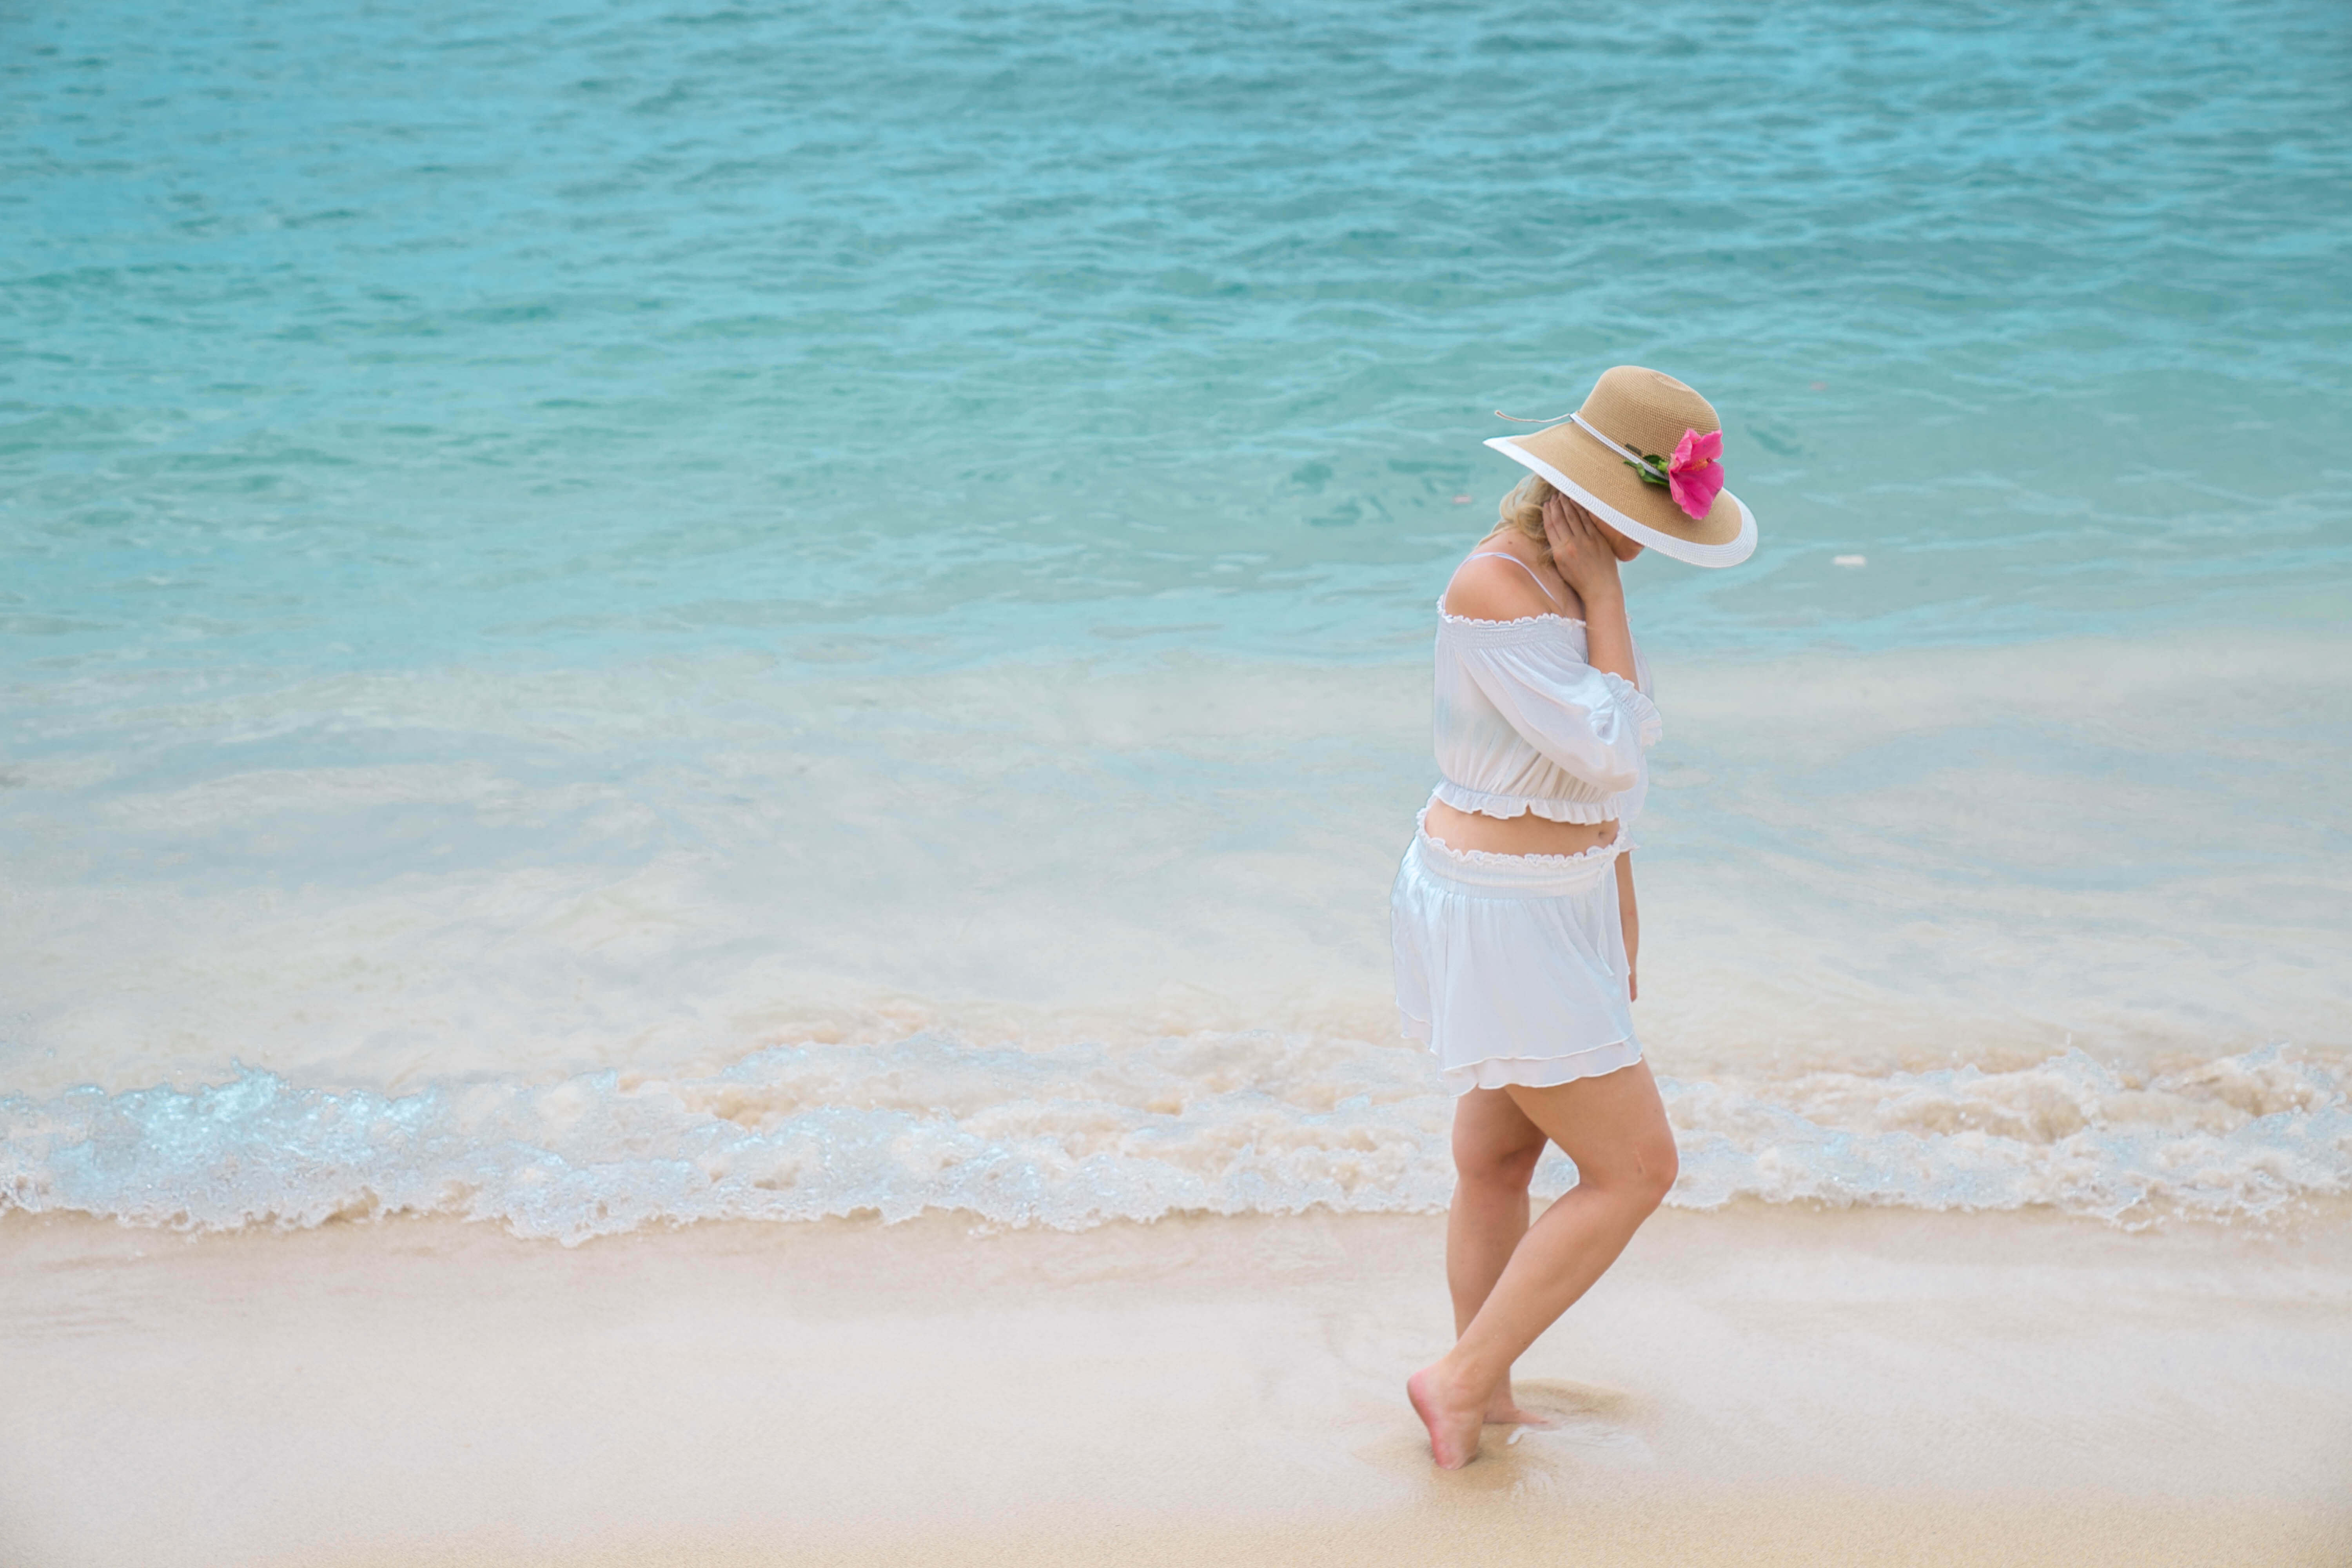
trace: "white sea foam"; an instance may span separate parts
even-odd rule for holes
[[[298,1085],[255,1069],[212,1087],[0,1099],[0,1209],[86,1212],[139,1224],[210,1231],[389,1214],[456,1215],[568,1243],[652,1225],[727,1217],[789,1221],[869,1214],[892,1221],[939,1209],[1003,1226],[1069,1228],[1182,1213],[1428,1212],[1448,1200],[1447,1099],[1433,1092],[1417,1052],[1327,1037],[1244,1032],[1164,1039],[1142,1047],[979,1048],[923,1034],[883,1047],[803,1046],[764,1049],[712,1076],[664,1079],[604,1071],[548,1085],[448,1081],[401,1095]],[[2072,1050],[2026,1068],[1664,1081],[1685,1162],[1673,1203],[1705,1209],[1739,1198],[1956,1209],[2051,1208],[2131,1224],[2181,1214],[2216,1219],[2271,1215],[2302,1200],[2352,1192],[2352,1121],[2342,1063],[2273,1047],[2136,1079]],[[1545,1193],[1565,1190],[1574,1171],[1555,1156],[1538,1178]]]

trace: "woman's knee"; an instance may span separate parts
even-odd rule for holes
[[[1670,1132],[1645,1142],[1635,1152],[1634,1168],[1630,1174],[1629,1194],[1641,1206],[1645,1215],[1660,1206],[1674,1186],[1679,1173],[1678,1153]]]
[[[1644,1137],[1604,1163],[1596,1160],[1592,1170],[1581,1173],[1581,1180],[1645,1216],[1662,1205],[1678,1177],[1678,1156],[1670,1133],[1662,1133],[1655,1137]]]
[[[1483,1146],[1466,1148],[1457,1142],[1454,1152],[1458,1177],[1465,1184],[1523,1190],[1530,1184],[1545,1145],[1539,1141],[1531,1144],[1499,1147]]]

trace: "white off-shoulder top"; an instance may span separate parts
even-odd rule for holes
[[[1650,697],[1649,668],[1635,649],[1635,684],[1590,666],[1584,622],[1552,613],[1497,623],[1445,615],[1441,603],[1435,649],[1434,751],[1442,776],[1433,798],[1464,811],[1507,818],[1528,813],[1555,821],[1594,824],[1615,820],[1630,825],[1645,801],[1648,776],[1645,752],[1662,734],[1662,720]]]

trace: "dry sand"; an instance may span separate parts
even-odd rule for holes
[[[1522,1391],[1559,1423],[1520,1437],[1489,1427],[1485,1458],[1457,1476],[1433,1471],[1400,1385],[1444,1341],[1440,1220],[1318,1215],[976,1236],[959,1222],[703,1226],[560,1247],[443,1220],[188,1238],[72,1217],[0,1216],[0,1561],[6,1568],[845,1563],[2352,1563],[2352,1224],[2326,1213],[2270,1231],[2185,1226],[2138,1235],[2055,1218],[1748,1210],[1660,1215],[1613,1273],[1523,1363]]]

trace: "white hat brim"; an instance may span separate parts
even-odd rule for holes
[[[1738,508],[1741,521],[1739,531],[1733,539],[1719,544],[1705,544],[1675,537],[1630,517],[1602,500],[1550,465],[1516,444],[1509,437],[1489,438],[1484,443],[1534,472],[1616,529],[1648,548],[1696,566],[1713,569],[1737,565],[1752,555],[1758,542],[1758,528],[1751,510],[1733,493],[1725,491]]]

